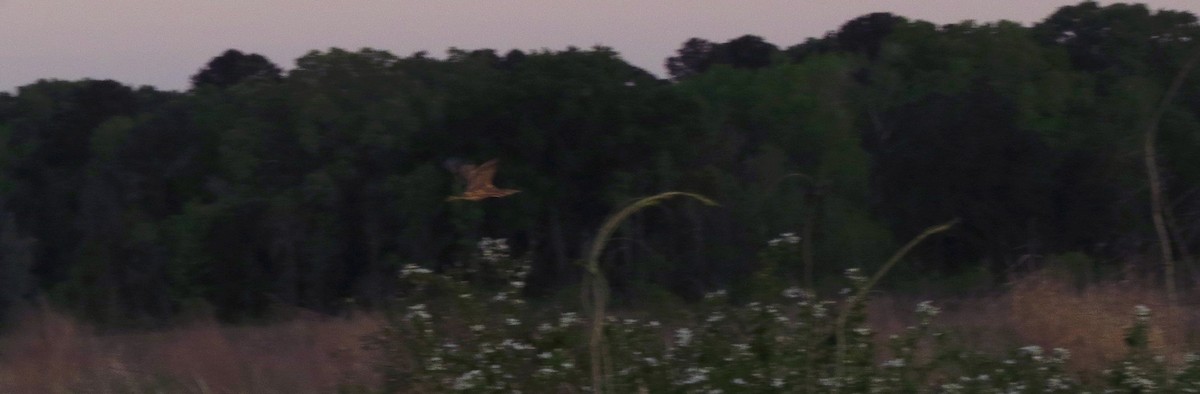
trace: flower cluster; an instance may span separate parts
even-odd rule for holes
[[[491,263],[496,263],[509,258],[509,247],[507,244],[507,240],[502,238],[498,239],[484,237],[478,243],[478,249],[480,252],[480,257],[483,261]]]
[[[790,232],[781,233],[777,238],[772,239],[768,241],[768,246],[772,247],[782,245],[794,245],[800,242],[801,238],[794,233]]]

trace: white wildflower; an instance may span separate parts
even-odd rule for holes
[[[923,301],[917,305],[916,312],[917,314],[928,317],[936,316],[940,313],[940,309],[932,305],[932,301]]]
[[[426,365],[426,369],[429,371],[441,371],[446,369],[444,363],[443,358],[435,356],[431,357]]]
[[[431,270],[412,264],[407,264],[402,267],[400,273],[401,277],[408,277],[415,274],[429,274],[433,272]]]
[[[1066,390],[1071,388],[1067,381],[1057,377],[1052,377],[1047,380],[1047,390]]]
[[[579,318],[577,317],[576,313],[572,312],[565,312],[560,315],[559,322],[559,327],[564,327],[569,326],[575,323],[579,322]]]
[[[681,347],[685,347],[689,345],[693,337],[693,331],[687,328],[680,328],[676,330],[676,345]]]
[[[472,370],[454,379],[452,388],[457,391],[465,391],[476,387],[476,385],[482,376],[482,371],[478,370]]]
[[[686,376],[685,376],[676,383],[680,385],[689,385],[699,383],[708,380],[708,375],[711,370],[710,368],[689,367],[685,371]]]
[[[806,292],[802,289],[798,287],[790,287],[782,291],[782,295],[786,298],[793,299],[802,298],[806,296]]]
[[[824,303],[818,303],[813,305],[813,310],[812,308],[811,314],[813,318],[819,319],[823,318],[827,316],[828,311]]]
[[[478,246],[481,255],[481,259],[487,262],[495,263],[508,258],[509,256],[508,252],[509,250],[506,239],[494,239],[485,237],[479,241]]]
[[[408,307],[409,311],[409,316],[415,316],[423,320],[429,320],[432,316],[427,312],[424,304],[417,304]]]
[[[782,233],[776,238],[772,239],[768,241],[768,247],[774,247],[785,244],[790,244],[792,245],[800,243],[801,238],[794,233],[790,232]]]
[[[1134,307],[1134,311],[1136,316],[1139,320],[1145,320],[1149,318],[1151,311],[1147,306],[1139,304]]]

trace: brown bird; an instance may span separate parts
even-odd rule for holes
[[[461,195],[447,197],[447,201],[465,200],[470,201],[478,201],[486,198],[497,197],[503,197],[520,192],[519,190],[498,188],[492,184],[497,168],[498,160],[494,159],[477,166],[452,159],[445,163],[447,169],[457,173],[467,181],[467,188]]]

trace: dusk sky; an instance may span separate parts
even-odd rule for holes
[[[475,1],[443,0],[367,0],[345,1],[292,0],[106,0],[102,1],[52,0],[0,0],[0,92],[41,79],[114,79],[130,85],[151,85],[164,89],[186,89],[190,76],[222,51],[232,48],[264,55],[287,70],[296,58],[311,50],[377,48],[402,56],[423,50],[441,58],[447,48],[508,50],[563,49],[571,45],[585,48],[600,44],[614,48],[629,62],[661,76],[665,74],[663,62],[691,36],[720,42],[746,34],[758,35],[783,48],[835,29],[851,18],[872,12],[885,11],[938,23],[950,23],[969,19],[982,22],[1006,19],[1028,24],[1043,18],[1061,6],[1078,2],[1051,0],[767,0],[757,1],[659,0],[497,0]],[[1153,9],[1185,10],[1200,14],[1200,0],[1153,0],[1145,2]]]

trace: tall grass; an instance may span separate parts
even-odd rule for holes
[[[604,321],[614,365],[613,392],[807,392],[857,392],[874,388],[889,392],[1057,392],[1145,392],[1148,385],[1160,392],[1188,392],[1200,379],[1195,357],[1188,354],[1200,345],[1197,311],[1168,301],[1160,286],[1152,281],[1096,284],[1080,289],[1065,276],[1042,270],[1011,283],[1006,292],[978,298],[943,299],[927,304],[920,298],[874,291],[847,327],[847,367],[841,379],[833,373],[834,347],[829,340],[842,299],[820,300],[795,287],[745,303],[735,303],[718,291],[697,305],[676,306],[673,318],[630,309],[610,312]],[[520,280],[475,287],[462,281],[436,283],[448,276],[417,269],[407,273],[406,282],[424,282],[427,292],[407,291],[401,309],[387,319],[363,313],[344,319],[300,314],[290,321],[255,327],[229,327],[205,319],[169,330],[105,334],[49,309],[26,311],[19,326],[0,337],[0,393],[154,393],[499,392],[580,393],[590,391],[588,340],[589,324],[567,304],[547,303],[532,307],[516,296]],[[525,261],[490,252],[494,278],[520,279]],[[410,380],[390,383],[382,377],[406,376]],[[362,347],[362,337],[376,338],[371,348]],[[1148,306],[1149,315],[1136,315],[1138,305]],[[483,247],[503,250],[495,239]],[[421,320],[428,330],[413,330]]]
[[[374,352],[364,349],[361,338],[380,330],[382,320],[378,316],[358,314],[351,318],[330,318],[313,315],[299,316],[290,321],[260,326],[222,326],[207,318],[168,330],[103,334],[67,316],[46,308],[24,311],[19,320],[20,324],[0,337],[0,393],[326,393],[353,387],[369,388],[379,386],[378,361]]]
[[[782,288],[736,303],[723,292],[712,293],[696,305],[677,305],[671,317],[638,310],[605,311],[601,328],[611,373],[600,384],[610,392],[692,393],[1027,392],[1194,392],[1200,389],[1200,357],[1188,352],[1200,345],[1197,312],[1172,302],[1153,281],[1094,284],[1080,289],[1068,276],[1051,271],[1035,272],[1010,284],[1006,292],[985,297],[931,301],[887,294],[854,270],[844,296],[824,300],[799,287]],[[520,297],[530,261],[510,256],[505,241],[486,239],[479,243],[478,264],[440,274],[409,265],[402,271],[403,289],[396,307],[383,317],[362,314],[340,319],[300,313],[293,320],[270,325],[229,327],[204,319],[169,330],[103,334],[49,309],[27,311],[18,327],[0,337],[0,392],[27,393],[320,393],[326,392],[469,393],[579,393],[600,391],[592,372],[591,324],[568,303],[543,302],[533,305]],[[795,249],[789,241],[770,243],[767,248]],[[845,334],[840,344],[830,340],[838,332]]]

